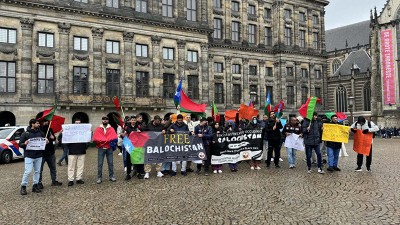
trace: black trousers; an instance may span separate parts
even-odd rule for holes
[[[52,182],[53,182],[57,181],[56,176],[56,158],[54,154],[52,155],[43,157],[41,166],[39,182],[40,184],[42,181],[42,174],[44,167],[44,165],[46,162],[50,170],[50,173]]]
[[[271,160],[273,152],[274,154],[274,163],[275,165],[279,165],[280,151],[281,146],[280,144],[280,140],[275,141],[271,140],[269,140],[268,143],[267,159],[266,163],[269,167]]]
[[[135,171],[139,174],[140,174],[144,175],[145,173],[144,168],[144,164],[135,164],[133,165],[131,161],[131,159],[130,154],[126,152],[126,174],[129,175],[131,174],[132,170],[132,165],[134,166]]]
[[[366,156],[366,165],[367,169],[370,168],[372,161],[372,144],[371,147],[369,156]],[[357,164],[358,168],[361,168],[363,164],[363,159],[364,155],[362,154],[358,154],[357,157]]]
[[[204,169],[205,171],[209,171],[209,168],[211,164],[211,150],[210,145],[204,145],[206,155],[207,159],[205,160],[204,161]],[[202,168],[202,164],[197,164],[197,169],[200,170]]]

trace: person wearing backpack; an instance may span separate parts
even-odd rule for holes
[[[374,133],[373,137],[375,137],[375,132],[379,131],[379,127],[371,121],[366,120],[363,116],[359,116],[357,120],[358,121],[351,125],[351,131],[356,134],[357,130],[361,130],[364,134],[370,133],[368,132]],[[371,172],[372,154],[372,146],[371,144],[370,152],[368,156],[366,156],[366,167],[368,172]],[[362,171],[363,158],[363,154],[358,154],[357,157],[357,168],[354,170],[360,172]]]

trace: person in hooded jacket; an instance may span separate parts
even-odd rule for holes
[[[213,127],[212,125],[213,137],[213,141],[211,141],[215,144],[216,143],[217,135],[218,134],[222,134],[223,132],[223,128],[224,127],[220,126],[219,122],[214,122]],[[222,171],[223,165],[221,164],[214,164],[216,165],[212,165],[213,171],[214,174],[221,173],[222,173]],[[211,150],[212,155],[220,155],[220,152],[213,148]]]
[[[249,130],[253,130],[258,129],[258,130],[262,129],[261,123],[258,120],[256,116],[253,116],[252,119],[248,125],[246,129]],[[257,169],[255,170],[259,170],[261,169],[260,164],[261,160],[253,159],[252,160],[250,169],[252,170]],[[261,148],[261,152],[262,154],[262,150]],[[262,157],[262,156],[263,155],[259,156]]]
[[[271,160],[273,152],[274,152],[274,163],[276,168],[280,168],[279,164],[280,152],[281,134],[280,129],[284,128],[283,127],[280,121],[276,116],[274,111],[269,112],[269,118],[267,122],[266,129],[266,130],[268,137],[268,146],[267,159],[266,163],[268,168],[270,165]]]
[[[179,133],[184,133],[182,132],[188,133],[189,131],[189,129],[186,123],[183,122],[183,115],[179,114],[178,116],[177,114],[177,121],[171,125],[168,129],[168,133],[170,134]],[[181,175],[186,176],[187,174],[186,169],[187,161],[182,161],[181,164]],[[172,172],[171,176],[176,176],[177,164],[177,162],[172,162]]]
[[[228,133],[233,132],[237,132],[238,130],[236,125],[233,121],[229,120],[229,122],[228,120],[225,126],[225,132]],[[230,163],[228,164],[231,171],[232,172],[237,172],[238,170],[238,168],[237,163]]]

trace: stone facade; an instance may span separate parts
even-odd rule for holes
[[[114,95],[120,95],[126,116],[143,112],[147,115],[164,114],[175,111],[172,98],[180,77],[185,78],[184,89],[194,101],[208,104],[217,99],[219,111],[235,108],[253,98],[256,102],[256,107],[264,107],[267,85],[272,91],[274,105],[282,98],[287,102],[285,111],[294,112],[299,108],[305,98],[319,93],[321,98],[326,98],[326,72],[327,68],[325,47],[324,8],[329,2],[325,0],[310,1],[302,0],[277,1],[273,0],[250,0],[226,1],[200,0],[193,1],[196,6],[187,5],[186,1],[173,0],[171,5],[165,5],[159,0],[136,1],[132,0],[91,0],[86,1],[68,0],[49,0],[11,1],[1,0],[0,10],[1,32],[7,36],[0,41],[0,63],[5,68],[9,68],[5,74],[6,84],[15,82],[15,87],[1,84],[0,107],[4,117],[8,111],[15,115],[17,124],[23,125],[40,111],[53,105],[55,97],[58,101],[58,114],[67,118],[66,122],[70,122],[75,113],[87,115],[91,123],[99,122],[101,116],[114,111],[113,101]],[[232,28],[233,22],[237,22],[238,28]],[[240,69],[233,72],[233,65]],[[266,28],[272,31],[266,35]],[[285,74],[292,69],[292,74]],[[12,40],[14,32],[16,41]],[[219,27],[216,21],[222,22]]]

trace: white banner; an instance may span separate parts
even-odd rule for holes
[[[290,148],[296,149],[297,150],[304,151],[304,142],[303,138],[296,134],[292,134],[288,136],[287,136],[285,140],[285,147]]]
[[[27,144],[26,150],[45,150],[46,142],[46,138],[33,138],[29,139],[28,146]]]
[[[91,124],[65,124],[61,126],[63,130],[62,135],[62,142],[63,144],[72,143],[86,143],[91,142],[92,134],[91,130],[92,126]]]

